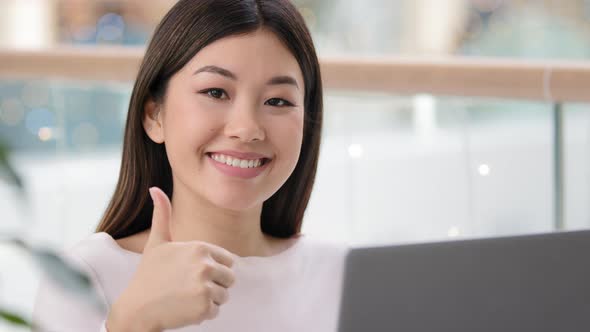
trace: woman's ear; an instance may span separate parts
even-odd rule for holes
[[[161,105],[157,103],[152,99],[150,99],[144,104],[143,126],[145,131],[152,141],[156,143],[160,144],[164,142],[164,131],[163,127],[161,109]]]

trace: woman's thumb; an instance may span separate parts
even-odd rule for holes
[[[152,223],[149,237],[146,243],[144,250],[147,249],[152,248],[166,242],[170,242],[171,240],[170,230],[169,230],[171,215],[171,204],[169,198],[162,190],[157,187],[152,187],[148,190],[153,201],[154,208],[152,218]]]

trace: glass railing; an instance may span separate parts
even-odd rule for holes
[[[578,199],[590,185],[575,179],[582,178],[585,153],[572,153],[568,150],[584,152],[584,120],[589,99],[584,87],[590,85],[590,64],[568,62],[526,62],[479,58],[404,59],[400,58],[324,58],[321,63],[326,91],[324,138],[317,182],[304,225],[304,230],[325,237],[357,244],[408,241],[422,241],[461,236],[469,237],[524,233],[585,227],[589,224],[585,207]],[[14,150],[12,157],[23,176],[31,197],[32,222],[43,223],[26,231],[57,246],[74,242],[96,226],[117,179],[123,130],[134,72],[141,58],[142,49],[134,49],[84,48],[40,52],[0,51],[0,63],[11,63],[11,71],[2,71],[0,85],[0,135]],[[7,188],[3,208],[16,221],[19,213]],[[52,188],[60,188],[63,195],[50,195]],[[17,229],[22,223],[12,221],[5,224]]]
[[[324,237],[360,244],[431,240],[459,236],[469,237],[524,233],[589,226],[585,205],[576,199],[590,188],[590,182],[576,181],[587,176],[583,169],[588,159],[584,149],[587,144],[588,104],[567,104],[492,98],[443,97],[427,94],[404,96],[380,93],[340,92],[328,89],[325,98],[324,136],[317,181],[304,224],[304,231]],[[131,85],[119,83],[62,81],[0,81],[0,135],[12,148],[12,160],[23,178],[29,199],[30,221],[21,221],[22,207],[10,188],[3,184],[1,206],[7,217],[2,227],[17,231],[21,229],[30,236],[50,242],[56,246],[75,242],[96,226],[117,180],[124,124]],[[556,113],[565,118],[557,128]]]

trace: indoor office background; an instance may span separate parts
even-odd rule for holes
[[[384,93],[367,90],[325,90],[325,126],[317,180],[302,231],[315,237],[358,245],[375,245],[531,233],[590,227],[590,109],[588,103],[537,101],[485,97],[453,97],[419,93],[408,95]],[[58,248],[68,247],[91,233],[99,221],[117,181],[123,131],[132,82],[79,81],[41,77],[37,79],[0,79],[0,140],[11,148],[10,160],[23,179],[26,193],[24,200],[13,186],[0,181],[1,233],[18,234],[32,243]],[[295,0],[311,29],[320,57],[356,56],[370,58],[398,57],[427,59],[454,56],[493,57],[542,60],[574,60],[582,63],[590,58],[590,0],[394,0]],[[0,0],[0,48],[8,50],[109,46],[143,47],[160,18],[175,1],[107,0]],[[40,272],[23,254],[9,246],[1,246],[0,304],[29,315]],[[562,183],[556,182],[556,106],[563,114]]]

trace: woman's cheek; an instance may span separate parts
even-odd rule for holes
[[[183,105],[182,110],[182,117],[178,120],[180,121],[179,125],[187,127],[191,130],[202,130],[205,128],[218,126],[220,122],[222,122],[224,118],[224,106],[205,99],[205,98],[201,96]]]
[[[272,133],[271,142],[288,155],[283,157],[286,159],[295,160],[298,158],[301,146],[303,134],[303,118],[298,114],[290,114],[287,118],[287,116],[279,121],[276,119],[272,126]]]

